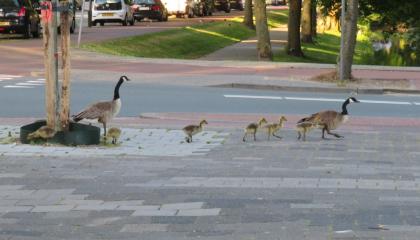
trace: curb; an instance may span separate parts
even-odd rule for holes
[[[260,90],[285,91],[304,92],[313,92],[336,93],[348,93],[355,92],[362,94],[373,94],[378,95],[395,93],[406,94],[420,94],[420,90],[406,89],[390,89],[386,88],[382,89],[357,88],[353,88],[343,87],[344,88],[336,87],[306,87],[292,86],[270,85],[250,84],[234,83],[229,83],[231,84],[226,84],[212,85],[208,87],[231,88],[249,89]]]

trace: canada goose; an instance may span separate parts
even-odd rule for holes
[[[42,139],[47,140],[54,137],[56,133],[57,132],[53,129],[47,126],[43,126],[36,130],[36,131],[31,133],[27,135],[27,140]]]
[[[284,126],[284,122],[288,120],[287,119],[285,116],[281,116],[278,123],[273,123],[265,125],[263,127],[267,132],[268,136],[268,140],[270,140],[270,137],[271,135],[281,139],[281,137],[275,134],[278,131]]]
[[[203,121],[200,121],[199,125],[189,125],[183,128],[184,133],[187,135],[186,138],[185,138],[188,143],[192,142],[192,136],[202,131],[204,125],[209,123],[205,120],[201,120]]]
[[[262,125],[267,123],[267,120],[265,118],[261,118],[258,122],[259,123],[250,123],[244,130],[245,133],[243,139],[244,143],[246,140],[246,138],[248,134],[253,134],[254,138],[254,141],[256,141],[256,133],[259,127],[263,126]]]
[[[356,98],[352,97],[347,98],[342,105],[342,112],[339,112],[331,110],[323,111],[313,114],[309,117],[301,119],[296,123],[311,122],[316,124],[318,128],[322,129],[322,138],[325,139],[325,132],[338,138],[342,138],[342,136],[336,133],[332,133],[331,130],[337,129],[340,125],[348,120],[348,116],[347,105],[353,102],[359,102]]]
[[[115,87],[114,92],[114,96],[112,101],[108,101],[98,102],[90,105],[85,109],[73,116],[73,121],[78,122],[84,119],[98,119],[98,122],[102,123],[104,128],[104,136],[106,136],[106,124],[119,113],[121,106],[121,101],[119,91],[121,85],[124,81],[131,81],[125,76],[121,76],[118,82]]]
[[[317,127],[317,124],[313,122],[305,121],[306,122],[301,122],[296,124],[296,129],[298,133],[298,138],[296,139],[300,140],[303,134],[303,141],[306,141],[306,133],[312,130],[312,129]]]
[[[114,127],[109,129],[107,134],[107,138],[111,138],[112,140],[112,144],[116,144],[121,134],[121,130],[118,128],[114,128]]]

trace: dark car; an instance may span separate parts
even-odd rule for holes
[[[202,15],[207,16],[211,16],[213,14],[214,10],[214,0],[200,0],[200,1],[202,8]]]
[[[159,21],[167,21],[168,19],[168,14],[167,10],[165,6],[162,2],[161,0],[134,0],[134,6],[133,4],[134,11],[133,15],[134,15],[135,20],[140,21],[145,18],[151,19],[155,19]]]
[[[230,0],[230,2],[231,8],[236,9],[241,11],[244,10],[244,0]]]
[[[39,8],[39,4],[26,0],[0,0],[0,34],[22,34],[26,38],[39,37],[41,31],[40,18],[37,9]]]
[[[231,10],[231,5],[230,0],[215,0],[214,3],[215,8],[220,11],[226,11],[224,12],[229,13]]]

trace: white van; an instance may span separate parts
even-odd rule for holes
[[[193,0],[167,0],[165,4],[169,15],[176,15],[177,17],[184,16],[193,17],[194,13],[193,12]]]
[[[129,25],[134,25],[135,21],[133,14],[133,10],[131,8],[132,3],[128,0],[93,0],[92,7],[92,26],[96,26],[98,22],[102,27],[107,22],[118,22],[125,26]]]

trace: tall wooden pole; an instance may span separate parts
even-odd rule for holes
[[[69,13],[70,9],[68,9],[69,5],[67,0],[61,2],[62,4],[67,10],[62,11],[60,15],[61,25],[61,41],[62,63],[62,70],[63,76],[61,88],[61,111],[60,115],[61,129],[64,131],[68,131],[69,129],[70,93],[70,32],[70,18],[69,20],[70,15]]]

